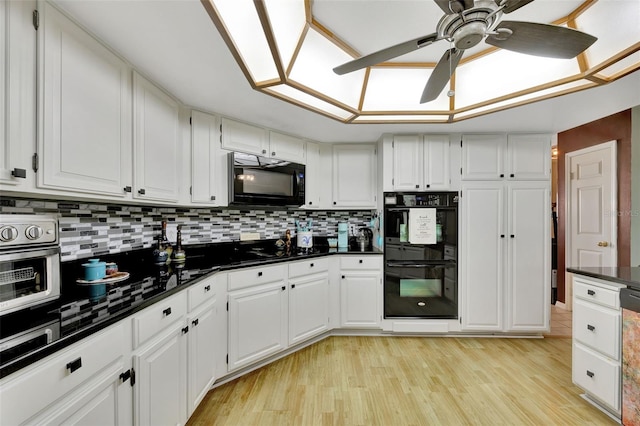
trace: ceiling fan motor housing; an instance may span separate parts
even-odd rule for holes
[[[490,31],[497,23],[502,14],[501,11],[495,11],[498,7],[494,1],[476,1],[475,7],[464,11],[458,14],[445,15],[439,22],[437,28],[438,36],[443,39],[452,40],[456,48],[463,50],[471,48],[475,46],[482,41],[488,31]]]
[[[453,35],[454,45],[457,48],[463,50],[471,48],[475,46],[483,40],[486,29],[486,22],[477,21],[475,22],[470,22],[456,30]]]

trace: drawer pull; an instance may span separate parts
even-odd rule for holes
[[[194,327],[198,325],[199,323],[199,319],[196,319],[192,321],[192,326],[194,326]]]
[[[359,264],[362,264],[363,262],[363,261],[361,258],[359,261]]]
[[[592,378],[594,377],[594,373],[588,370],[587,369],[586,373],[588,377]]]
[[[204,287],[204,291],[207,292],[211,290],[211,286],[209,285],[208,285]]]
[[[312,263],[311,262],[310,267],[314,267],[314,263]]]
[[[70,374],[82,367],[82,363],[81,358],[80,356],[79,358],[66,364],[66,368]]]
[[[164,317],[165,316],[169,316],[172,312],[172,311],[171,307],[170,307],[166,308],[166,309],[162,311]]]
[[[590,331],[594,331],[595,329],[596,328],[592,325],[588,324],[587,327],[588,330]]]
[[[258,277],[260,277],[264,274],[262,272],[258,272]]]
[[[588,295],[593,296],[595,295],[595,291],[593,290],[588,290],[587,293]]]

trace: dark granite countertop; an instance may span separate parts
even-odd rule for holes
[[[579,268],[567,268],[567,271],[572,273],[614,282],[628,286],[636,289],[640,289],[640,267],[581,267]]]
[[[130,273],[129,279],[120,283],[106,285],[106,294],[96,297],[89,297],[88,287],[77,285],[76,281],[82,274],[82,265],[87,259],[61,263],[62,294],[59,300],[0,317],[0,379],[29,365],[174,294],[218,271],[258,266],[307,259],[335,254],[346,255],[360,255],[383,254],[380,250],[374,248],[366,251],[330,248],[325,244],[316,245],[311,252],[278,250],[272,240],[258,242],[239,242],[186,246],[187,260],[183,265],[155,265],[151,249],[140,250],[105,256],[100,260],[118,263],[118,270]]]

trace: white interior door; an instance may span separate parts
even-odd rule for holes
[[[570,153],[567,160],[569,175],[569,221],[570,253],[568,266],[577,267],[611,267],[617,264],[617,230],[616,159],[615,140],[590,148]]]

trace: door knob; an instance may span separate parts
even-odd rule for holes
[[[601,247],[607,247],[609,245],[608,242],[604,241],[599,241],[597,245]]]

